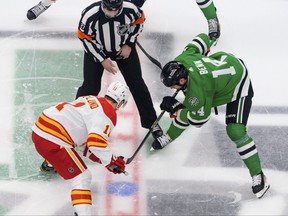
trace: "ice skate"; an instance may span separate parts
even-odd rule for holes
[[[254,194],[255,194],[258,199],[262,198],[263,196],[267,191],[270,187],[269,183],[267,182],[266,177],[263,173],[264,172],[260,171],[262,172],[252,177],[252,190]]]
[[[160,126],[158,125],[160,124],[156,124],[156,126],[152,128],[152,135],[154,139],[156,139],[162,136],[163,134],[163,132]]]
[[[171,143],[172,140],[168,134],[164,134],[166,135],[163,135],[154,140],[154,142],[152,144],[152,148],[156,150],[162,149],[163,148],[170,143]]]
[[[220,26],[218,18],[216,16],[216,18],[208,20],[208,24],[209,34],[208,34],[211,40],[213,39],[216,40],[220,37]]]
[[[40,167],[40,170],[43,172],[45,172],[54,173],[52,172],[56,173],[56,171],[52,165],[50,164],[45,160],[44,160]]]
[[[27,17],[29,20],[33,20],[35,19],[41,14],[49,8],[51,6],[44,6],[41,1],[39,3],[27,11]]]

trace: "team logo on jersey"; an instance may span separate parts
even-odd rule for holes
[[[121,25],[117,26],[117,32],[120,36],[124,36],[125,34],[129,34],[130,32],[130,28],[132,27],[128,24],[123,24],[125,25]]]
[[[199,102],[198,98],[194,97],[190,97],[188,100],[188,103],[193,107],[197,106]]]

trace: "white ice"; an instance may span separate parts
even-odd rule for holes
[[[130,176],[108,174],[101,166],[89,164],[93,174],[93,208],[96,215],[159,215],[164,214],[209,215],[288,215],[287,199],[288,195],[288,165],[287,129],[288,123],[288,105],[287,88],[288,78],[286,66],[288,46],[286,42],[288,35],[288,0],[215,0],[221,27],[221,36],[217,45],[212,48],[212,52],[223,50],[240,57],[247,63],[255,92],[253,104],[264,112],[251,113],[248,129],[252,131],[263,165],[263,169],[271,185],[270,189],[263,199],[257,200],[251,192],[251,179],[233,145],[225,134],[224,117],[222,112],[217,116],[213,116],[210,122],[201,129],[190,128],[176,141],[161,151],[149,152],[150,138],[137,157],[127,168]],[[14,75],[18,65],[15,64],[15,51],[21,49],[82,50],[81,42],[76,38],[76,33],[81,11],[93,0],[59,0],[35,21],[26,20],[26,11],[38,2],[34,0],[24,0],[6,1],[2,0],[0,11],[0,86],[1,98],[0,117],[1,121],[0,132],[1,141],[0,166],[8,166],[8,174],[0,174],[0,214],[9,215],[72,215],[73,210],[70,204],[70,192],[69,183],[57,177],[50,180],[37,179],[39,164],[35,164],[35,174],[18,177],[15,161],[15,144],[13,140],[15,116],[22,112],[29,121],[37,118],[29,112],[31,104],[25,103],[20,107],[14,107],[14,86],[17,81]],[[143,7],[146,17],[145,29],[139,40],[150,54],[160,61],[172,59],[181,52],[186,44],[198,33],[207,32],[207,22],[194,0],[148,0]],[[119,123],[112,138],[115,152],[130,157],[148,131],[141,129],[133,99],[126,110],[120,113]],[[159,71],[139,49],[144,78],[151,92],[158,114],[160,114],[159,103],[165,89],[159,81]],[[112,183],[121,181],[130,182],[140,188],[137,193],[126,197],[107,194],[106,187]],[[36,38],[31,33],[29,37],[20,37],[30,32],[64,32],[75,33],[75,38],[50,39]],[[162,36],[173,35],[172,44],[164,44],[155,48],[151,32]],[[160,123],[167,130],[169,117],[165,116]],[[160,53],[166,46],[172,49],[168,53]],[[124,135],[134,138],[123,142]],[[229,208],[230,212],[224,211],[221,205]],[[81,84],[81,80],[75,80],[76,86]],[[125,116],[125,112],[134,114],[131,116]],[[116,78],[108,76],[107,81]],[[270,111],[275,106],[276,112]],[[122,79],[119,74],[116,79]],[[172,92],[167,90],[167,96]],[[55,58],[55,65],[59,63]]]

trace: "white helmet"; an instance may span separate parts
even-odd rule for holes
[[[117,107],[123,101],[122,107],[123,107],[127,104],[129,96],[129,88],[124,84],[120,82],[114,82],[110,84],[105,95],[106,95],[113,99],[117,102]]]

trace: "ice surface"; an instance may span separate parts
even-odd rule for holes
[[[222,50],[230,52],[240,57],[247,63],[253,83],[255,92],[254,104],[248,124],[249,133],[255,140],[262,162],[263,168],[271,185],[270,189],[263,199],[257,200],[251,192],[251,180],[247,170],[243,165],[233,143],[228,140],[225,130],[223,109],[201,129],[189,128],[180,138],[163,150],[154,152],[149,151],[152,140],[150,137],[137,157],[127,168],[129,176],[109,174],[102,166],[87,163],[93,174],[93,209],[96,215],[288,215],[287,197],[288,165],[288,104],[287,89],[288,77],[286,69],[288,6],[288,0],[215,0],[222,31],[221,39],[211,52]],[[27,9],[39,2],[32,0],[2,1],[0,12],[0,83],[1,97],[0,117],[1,121],[0,132],[1,141],[0,162],[0,215],[72,215],[73,210],[70,203],[70,184],[58,176],[40,174],[38,170],[42,159],[35,151],[30,138],[30,128],[42,110],[60,101],[73,101],[77,88],[82,82],[82,46],[76,35],[80,12],[93,0],[59,0],[35,21],[27,21],[26,16]],[[200,32],[207,32],[207,24],[205,19],[194,0],[147,0],[143,8],[147,18],[144,31],[138,40],[148,52],[163,64],[180,53],[188,42]],[[144,137],[147,131],[141,128],[134,102],[130,99],[127,109],[120,112],[120,117],[111,140],[111,146],[115,153],[130,157]],[[144,78],[151,92],[156,110],[160,113],[158,106],[163,96],[173,94],[171,90],[164,87],[159,80],[159,69],[149,61],[139,49]],[[122,80],[121,74],[114,76],[105,75],[103,82],[103,89],[112,80]],[[166,114],[160,123],[164,129],[168,128],[170,120]]]

